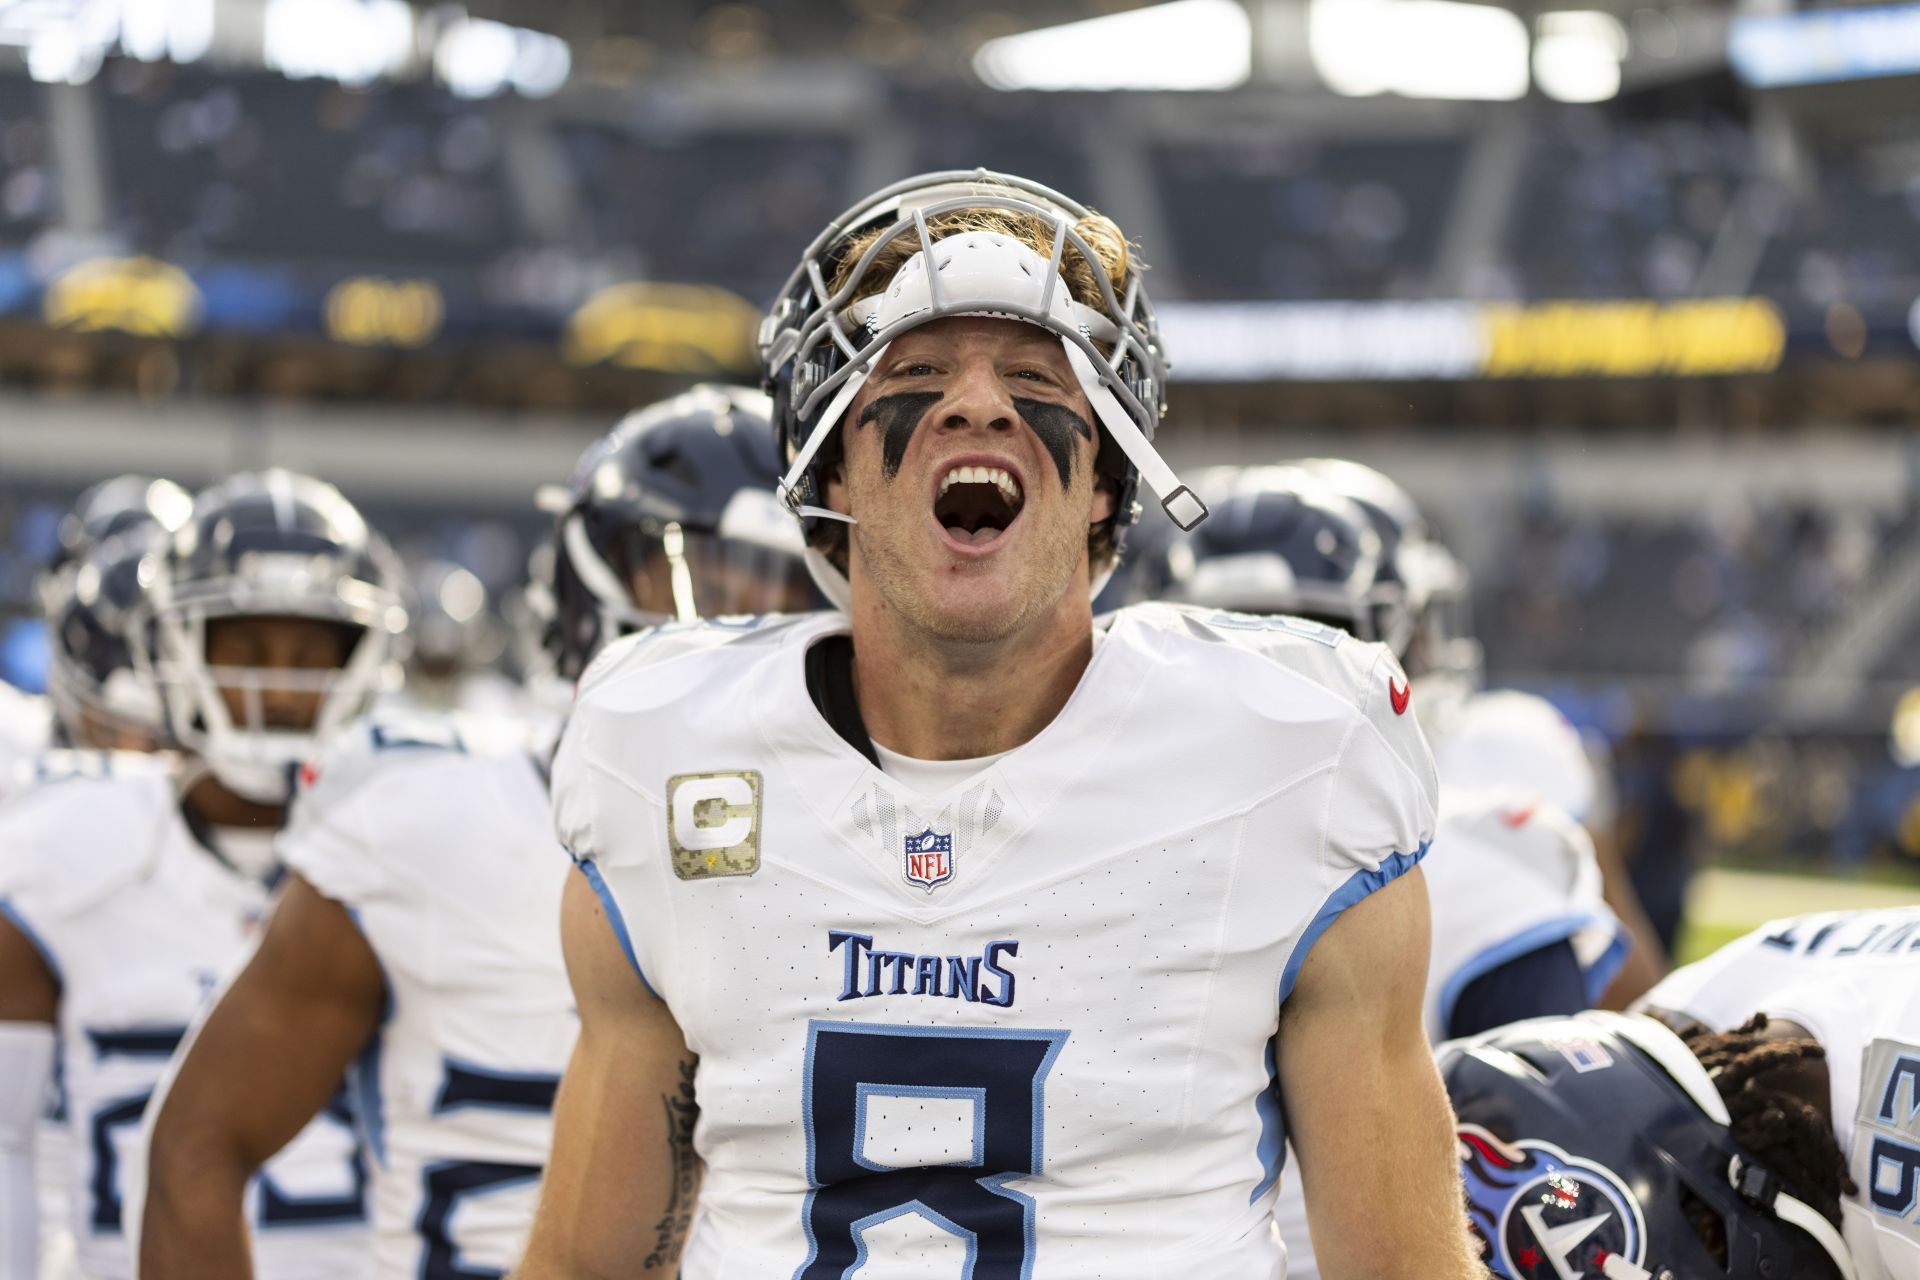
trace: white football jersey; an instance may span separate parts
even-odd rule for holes
[[[1815,914],[1773,922],[1667,977],[1643,998],[1640,1006],[1679,1012],[1718,1031],[1741,1025],[1757,1011],[1805,1026],[1827,1050],[1833,1124],[1858,1192],[1842,1200],[1843,1230],[1861,1280],[1920,1280],[1920,905],[1912,908]]]
[[[835,733],[813,704],[803,670],[810,644],[847,627],[840,615],[662,628],[614,645],[587,674],[554,769],[558,831],[596,885],[642,979],[669,1005],[698,1060],[696,1146],[707,1167],[681,1275],[688,1280],[904,1276],[1015,1280],[1278,1279],[1286,1267],[1270,1218],[1285,1133],[1275,1071],[1278,1012],[1311,945],[1344,910],[1416,865],[1432,839],[1436,781],[1391,654],[1314,623],[1146,605],[1118,612],[1068,704],[1042,733],[938,797],[902,788]]]
[[[1453,791],[1443,785],[1435,855],[1425,866],[1433,928],[1424,1005],[1427,1034],[1436,1043],[1445,1038],[1456,1001],[1473,981],[1530,952],[1562,941],[1570,944],[1586,981],[1586,1000],[1596,1002],[1626,956],[1626,935],[1601,896],[1601,877],[1590,838],[1581,826],[1555,808],[1524,792]],[[1307,1216],[1301,1180],[1286,1179],[1275,1214],[1289,1246],[1291,1280],[1310,1280],[1319,1274],[1306,1230]]]
[[[52,734],[51,703],[47,698],[28,694],[0,679],[0,802],[31,785],[35,771],[34,762],[48,748]]]
[[[307,770],[278,848],[287,866],[352,913],[384,971],[391,1004],[381,1030],[353,1073],[356,1108],[372,1159],[376,1273],[387,1280],[459,1280],[500,1275],[516,1261],[529,1228],[551,1139],[551,1106],[578,1028],[559,943],[560,897],[572,866],[554,838],[545,782],[517,726],[453,716],[379,717],[340,734],[317,765]]]
[[[134,1272],[125,1227],[133,1210],[131,1174],[145,1162],[140,1129],[148,1101],[191,1022],[223,977],[245,957],[267,905],[267,889],[227,867],[193,836],[181,813],[163,760],[118,754],[62,779],[44,781],[0,810],[0,910],[39,947],[60,982],[58,1025],[67,1120],[72,1144],[71,1218],[80,1272],[94,1280],[123,1280]],[[247,1214],[256,1227],[256,1274],[264,1280],[335,1280],[367,1274],[365,1179],[343,1097],[274,1161],[248,1191]]]
[[[1440,709],[1426,726],[1431,734],[1434,757],[1443,784],[1449,791],[1513,790],[1529,793],[1584,824],[1594,809],[1598,784],[1590,757],[1577,729],[1549,702],[1534,695],[1512,690],[1479,691]]]

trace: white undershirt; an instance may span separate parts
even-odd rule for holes
[[[931,761],[910,757],[894,752],[875,742],[873,746],[883,772],[907,788],[928,797],[945,793],[1004,758],[1009,752],[965,760]]]

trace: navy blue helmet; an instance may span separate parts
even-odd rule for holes
[[[276,468],[233,476],[197,495],[191,519],[152,555],[147,623],[132,628],[135,656],[151,670],[162,692],[172,738],[201,758],[229,790],[260,803],[283,803],[290,791],[292,767],[315,754],[323,739],[369,709],[377,693],[397,683],[397,664],[407,623],[403,569],[392,550],[333,485]],[[256,667],[213,668],[207,658],[208,622],[235,617],[305,617],[338,624],[349,639],[342,666],[324,671],[287,671]],[[275,689],[319,694],[318,711],[310,727],[269,724],[262,696]],[[239,689],[246,711],[236,719],[220,688]]]
[[[1681,1038],[1651,1017],[1591,1012],[1568,1018],[1537,1018],[1443,1045],[1435,1052],[1456,1113],[1460,1165],[1467,1191],[1470,1226],[1491,1272],[1508,1280],[1560,1280],[1853,1280],[1852,1263],[1838,1232],[1819,1212],[1785,1192],[1779,1179],[1744,1152],[1730,1135],[1727,1109],[1708,1074]],[[1700,1222],[1715,1217],[1724,1226],[1724,1263],[1701,1235]]]
[[[140,525],[153,525],[170,532],[184,523],[192,510],[193,498],[184,488],[169,480],[127,473],[101,482],[86,489],[57,526],[57,548],[46,570],[47,580],[53,580],[78,562],[99,542]]]
[[[1162,572],[1142,571],[1146,585],[1163,599],[1245,612],[1287,614],[1312,619],[1369,640],[1376,639],[1372,597],[1380,563],[1379,541],[1364,511],[1297,467],[1219,467],[1202,473],[1193,481],[1212,511],[1209,519],[1197,529],[1169,540],[1159,554]]]
[[[1481,648],[1473,638],[1470,616],[1470,581],[1465,567],[1433,533],[1414,500],[1403,487],[1376,469],[1343,458],[1311,458],[1292,463],[1357,505],[1369,518],[1380,541],[1380,570],[1374,591],[1375,637],[1390,647],[1412,676],[1443,675],[1474,687],[1481,677]]]
[[[666,622],[812,608],[817,600],[807,580],[800,529],[774,495],[779,469],[767,398],[758,392],[706,384],[630,415],[582,455],[566,491],[542,494],[542,505],[556,515],[548,644],[561,675],[576,679],[603,645],[625,633]]]
[[[74,745],[148,750],[159,746],[164,735],[158,692],[147,674],[135,666],[124,627],[145,589],[139,563],[156,542],[184,524],[192,509],[192,496],[172,481],[129,473],[87,488],[59,524],[57,552],[38,580],[37,590],[50,637],[48,684],[61,739]]]

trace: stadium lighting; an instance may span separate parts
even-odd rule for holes
[[[1391,93],[1410,98],[1464,100],[1514,100],[1524,97],[1529,87],[1527,27],[1515,13],[1488,5],[1440,0],[1311,0],[1308,15],[1308,49],[1317,74],[1332,91],[1348,97]]]
[[[466,19],[449,26],[436,45],[434,58],[436,73],[455,95],[469,99],[495,96],[510,87],[526,97],[548,97],[564,86],[571,69],[570,47],[560,37],[486,20]]]
[[[267,0],[264,16],[263,62],[291,78],[323,77],[349,84],[365,84],[405,67],[414,54],[414,15],[406,0]]]
[[[1539,15],[1532,61],[1535,82],[1544,94],[1561,102],[1591,103],[1609,100],[1620,92],[1621,64],[1628,51],[1626,31],[1612,14],[1596,11],[1564,11]]]
[[[972,65],[983,82],[998,90],[1081,90],[1198,91],[1231,89],[1247,82],[1252,66],[1251,26],[1244,6],[1236,0],[1175,0],[1169,3],[989,40],[976,51]]]

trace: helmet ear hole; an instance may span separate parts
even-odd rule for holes
[[[1682,1213],[1707,1252],[1723,1270],[1731,1268],[1726,1220],[1722,1215],[1683,1182],[1678,1191]]]

